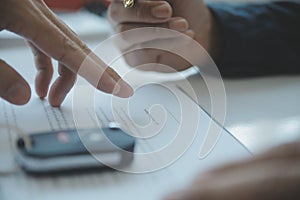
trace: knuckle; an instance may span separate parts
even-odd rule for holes
[[[83,42],[79,42],[78,46],[79,48],[80,49],[84,51],[84,52],[88,54],[92,52],[91,51],[89,47]]]
[[[62,45],[63,43],[62,47],[64,47],[59,51],[57,55],[54,56],[55,59],[63,63],[65,62],[70,54],[70,52],[75,52],[79,50],[78,47],[78,45],[73,41],[66,37],[63,37],[62,40]]]
[[[38,59],[45,56],[43,53],[34,47],[30,48],[32,49],[32,52],[35,58],[36,57]]]
[[[153,8],[153,2],[141,2],[137,4],[136,9],[136,16],[140,21],[149,22],[149,21],[152,22],[156,21],[153,17],[151,13],[151,9]]]
[[[145,11],[146,11],[145,7],[143,6],[138,6],[136,13],[136,17],[141,20],[143,21],[147,19],[147,15]]]

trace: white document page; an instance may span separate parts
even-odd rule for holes
[[[140,173],[127,173],[115,171],[110,171],[57,176],[53,177],[32,177],[26,174],[19,169],[9,175],[0,177],[0,199],[19,200],[46,200],[61,199],[65,200],[100,199],[116,199],[130,200],[134,199],[153,200],[159,200],[166,194],[190,183],[195,176],[201,172],[231,161],[251,156],[247,149],[228,133],[223,130],[220,138],[212,152],[204,159],[199,159],[200,149],[208,129],[212,127],[217,130],[222,130],[222,127],[218,127],[210,117],[175,85],[163,85],[149,84],[138,89],[133,97],[129,100],[120,99],[100,92],[96,92],[92,87],[78,85],[68,96],[61,108],[52,108],[46,100],[42,101],[34,95],[28,104],[24,106],[13,106],[0,99],[0,122],[2,126],[1,130],[0,151],[0,168],[7,168],[14,154],[13,148],[8,147],[15,142],[7,140],[10,138],[4,136],[10,133],[14,139],[16,135],[14,127],[21,130],[26,134],[65,129],[103,126],[112,121],[117,121],[124,130],[136,137],[141,138],[136,140],[136,146],[135,150],[138,154],[131,165],[126,167],[123,171]],[[168,149],[164,152],[159,152],[164,149]],[[150,156],[142,156],[148,153]]]

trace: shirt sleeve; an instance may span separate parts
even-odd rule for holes
[[[241,4],[223,3],[212,3],[208,4],[215,17],[220,28],[221,36],[221,51],[220,56],[216,63],[222,75],[226,77],[240,77],[281,74],[289,74],[300,73],[300,3],[293,1],[283,1],[285,2],[262,3]]]

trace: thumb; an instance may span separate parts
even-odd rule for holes
[[[31,94],[29,85],[28,84],[21,76],[21,75],[5,62],[4,61],[0,59],[0,97],[6,100],[11,103],[18,105],[22,105],[28,102],[30,98]]]

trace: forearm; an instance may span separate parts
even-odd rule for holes
[[[283,74],[295,73],[300,72],[300,59],[297,58],[300,56],[300,4],[289,2],[278,2],[276,3],[242,4],[234,4],[216,3],[208,5],[214,16],[215,22],[218,26],[220,39],[214,46],[216,53],[215,60],[223,76],[232,77],[260,75]]]

